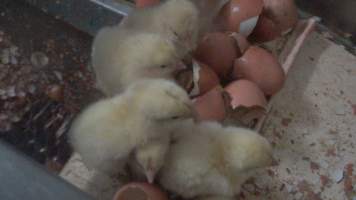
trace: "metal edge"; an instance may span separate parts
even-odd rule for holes
[[[9,145],[0,141],[0,178],[1,182],[0,189],[0,199],[7,200],[16,200],[20,199],[37,200],[43,199],[60,200],[66,199],[67,200],[91,200],[92,198],[64,180],[53,174],[43,169],[42,166],[26,157],[20,152],[19,152]]]
[[[58,0],[52,1],[44,0],[22,0],[27,3],[58,19],[62,20],[72,25],[76,28],[93,36],[97,33],[98,30],[104,26],[113,25],[118,23],[133,9],[133,5],[131,3],[122,1],[119,3],[113,0]]]

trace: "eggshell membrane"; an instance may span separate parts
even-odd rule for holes
[[[243,78],[255,82],[261,89],[266,95],[272,95],[276,93],[283,87],[285,79],[285,74],[281,66],[276,57],[264,49],[256,46],[251,46],[245,53],[241,58],[236,59],[233,71],[233,78],[238,79]]]
[[[194,83],[197,83],[199,88],[199,92],[198,95],[200,95],[204,94],[209,91],[215,87],[219,85],[219,78],[216,74],[211,68],[204,64],[196,61],[196,65],[194,66],[193,71],[196,70],[198,70],[198,76],[194,76],[194,79],[198,78],[197,79],[199,80],[194,80]]]
[[[225,5],[222,9],[219,15],[218,20],[227,31],[237,32],[241,33],[247,37],[252,31],[257,23],[258,17],[262,12],[263,6],[263,0],[230,0],[230,2]]]
[[[259,87],[254,83],[250,81],[241,79],[243,80],[234,81],[224,88],[230,95],[232,100],[231,101],[231,105],[233,109],[239,106],[243,106],[247,107],[258,106],[266,107],[267,105],[267,101],[263,93]]]
[[[220,78],[224,78],[231,72],[234,61],[237,57],[237,45],[235,40],[227,33],[221,33],[217,32],[215,33],[210,33],[205,36],[199,44],[198,47],[194,53],[194,57],[198,60],[212,68],[215,72]]]
[[[218,86],[213,89],[205,94],[201,96],[200,96],[193,100],[194,106],[197,116],[198,117],[196,117],[198,121],[221,121],[225,119],[226,117],[226,107],[225,102],[222,95],[223,89],[219,86]]]
[[[159,3],[161,1],[159,0],[135,0],[135,4],[137,8],[142,8],[154,5]]]
[[[168,199],[167,195],[155,186],[147,183],[130,183],[130,184],[123,186],[115,195],[113,199],[114,200],[168,200]]]
[[[250,44],[246,37],[241,34],[237,33],[232,33],[231,35],[235,40],[237,43],[238,48],[239,52],[238,53],[238,57],[241,57],[248,48],[249,48]]]
[[[275,22],[276,26],[278,26],[282,33],[288,32],[291,28],[295,26],[298,20],[298,13],[296,5],[294,1],[295,0],[263,0],[264,4],[264,9],[263,13],[269,18]]]

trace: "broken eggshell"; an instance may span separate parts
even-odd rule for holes
[[[230,98],[220,85],[218,86],[213,89],[205,94],[196,98],[197,99],[193,99],[194,106],[197,114],[197,120],[200,121],[221,121],[225,119],[226,117],[226,113],[228,105],[229,107]]]
[[[233,64],[234,60],[238,57],[237,45],[236,40],[227,33],[214,32],[216,33],[210,33],[205,36],[199,44],[198,47],[194,53],[194,57],[198,60],[204,63],[213,69],[217,74],[221,78],[226,78],[231,71]]]
[[[235,40],[237,44],[238,49],[236,49],[240,52],[237,53],[239,58],[240,57],[241,57],[249,47],[250,45],[250,44],[246,37],[241,34],[235,32],[231,34],[231,38],[232,36]]]
[[[237,32],[242,34],[247,37],[251,33],[255,27],[257,23],[259,16],[262,12],[263,8],[263,0],[230,0],[230,2],[225,5],[220,12],[218,18],[218,22],[221,23],[225,30],[228,31]]]
[[[257,43],[261,43],[271,41],[281,36],[281,31],[277,25],[276,26],[275,22],[264,15],[261,15],[255,28],[252,33],[249,37],[249,40]]]
[[[259,43],[268,42],[273,40],[290,32],[297,23],[298,19],[297,9],[295,4],[293,0],[264,0],[264,8],[262,13],[260,16],[257,24],[251,35],[249,36],[249,40],[255,42]]]
[[[193,97],[201,95],[209,91],[214,88],[214,87],[219,85],[219,79],[215,72],[210,68],[206,65],[200,62],[194,60],[191,68],[186,69],[179,72],[175,77],[176,80],[178,84],[186,90],[189,94],[189,95]]]
[[[168,198],[166,194],[158,188],[156,186],[146,183],[131,183],[122,187],[115,195],[113,199],[114,200],[168,200]]]
[[[235,81],[231,83],[227,86],[225,87],[225,91],[230,95],[231,99],[231,103],[232,109],[234,109],[240,106],[251,107],[255,106],[259,106],[265,108],[267,105],[267,101],[263,93],[259,87],[254,83],[248,80],[242,80],[244,79],[236,81]]]
[[[272,95],[278,92],[283,87],[285,79],[285,74],[277,58],[266,50],[256,46],[251,46],[245,53],[242,57],[235,60],[235,62],[232,75],[234,79],[246,79],[252,81],[257,84],[266,95]]]
[[[209,91],[215,87],[219,85],[219,78],[213,70],[206,65],[200,62],[196,61],[194,61],[193,66],[193,80],[194,86],[191,92],[190,91],[190,96],[196,96],[204,94]]]
[[[294,1],[295,0],[263,0],[264,4],[263,15],[267,17],[273,21],[281,32],[282,36],[283,35],[287,33],[297,24],[298,20],[298,13],[296,5]]]

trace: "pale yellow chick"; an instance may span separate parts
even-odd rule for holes
[[[221,196],[232,197],[239,193],[241,185],[245,180],[251,176],[250,172],[255,169],[271,165],[272,161],[272,148],[268,141],[257,133],[253,131],[245,129],[232,127],[223,127],[217,123],[203,123],[195,125],[189,121],[186,125],[176,130],[186,133],[183,137],[179,138],[175,143],[171,145],[166,162],[160,173],[159,181],[164,188],[177,194],[185,198],[189,198],[209,196]]]
[[[181,57],[195,49],[196,48],[200,26],[199,11],[196,6],[189,0],[168,0],[155,6],[135,10],[126,17],[119,26],[121,28],[134,30],[140,32],[146,32],[158,34],[174,42],[179,50]]]
[[[128,85],[144,78],[158,78],[173,79],[173,73],[185,67],[181,61],[175,46],[171,41],[160,36],[161,35],[146,33],[140,33],[124,29],[115,26],[113,27],[108,27],[101,30],[94,39],[92,53],[92,64],[96,77],[99,89],[101,89],[106,95],[111,96],[115,95],[123,91]]]
[[[70,131],[70,141],[74,148],[82,157],[85,164],[90,168],[94,168],[112,174],[120,171],[127,162],[127,158],[134,150],[139,151],[140,147],[143,152],[151,142],[162,141],[162,146],[166,145],[166,139],[161,138],[170,138],[171,128],[170,124],[175,123],[180,120],[191,117],[192,113],[192,104],[186,92],[174,83],[170,81],[159,79],[154,80],[143,80],[136,83],[129,87],[123,94],[107,99],[102,100],[90,106],[81,113],[74,122]],[[160,152],[157,154],[150,154],[150,156],[164,157],[165,153]],[[165,158],[150,158],[160,160]],[[167,148],[160,148],[164,150]]]
[[[170,145],[170,137],[160,137],[160,138],[150,142],[150,143],[143,145],[136,149],[133,155],[133,158],[130,158],[129,163],[129,168],[132,176],[135,181],[148,181],[149,183],[153,183],[156,175],[163,165],[164,164],[167,152]],[[168,134],[165,136],[169,136]]]

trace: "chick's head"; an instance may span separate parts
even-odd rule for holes
[[[182,47],[180,48],[184,48],[188,52],[194,50],[197,44],[198,37],[199,33],[199,11],[195,5],[189,0],[171,0],[161,5],[161,9],[160,10],[162,14],[161,16],[168,16],[162,22],[164,29],[167,34],[172,36],[172,40],[178,42],[175,44]]]
[[[165,122],[172,122],[178,120],[189,118],[193,117],[194,111],[191,101],[186,91],[173,82],[168,80],[160,79],[148,79],[139,82],[131,86],[128,91],[132,91],[134,97],[133,99],[137,100],[136,107],[139,113],[145,117],[153,122],[156,122],[164,125]]]
[[[153,183],[155,177],[158,172],[162,167],[164,163],[165,158],[168,148],[169,144],[169,140],[168,139],[164,141],[152,142],[154,143],[147,144],[139,148],[135,151],[135,158],[140,167],[144,173],[149,183]]]
[[[162,78],[169,79],[173,78],[174,71],[175,72],[185,68],[185,66],[179,58],[179,56],[175,46],[174,46],[173,42],[164,38],[159,35],[147,33],[140,33],[126,41],[127,45],[125,45],[126,49],[118,59],[120,59],[120,63],[122,63],[122,73],[126,75],[123,79],[127,79],[123,82],[131,83],[134,81],[140,80],[142,77],[149,78]]]

